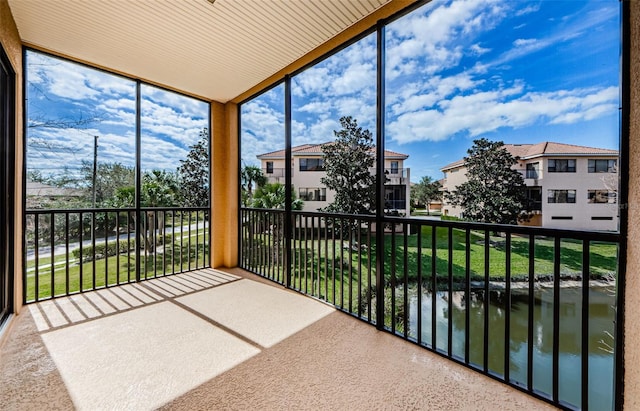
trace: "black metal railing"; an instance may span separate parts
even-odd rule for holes
[[[288,250],[284,236],[285,212],[276,210],[242,209],[242,235],[241,263],[243,268],[284,284],[300,292],[330,303],[338,308],[372,324],[381,321],[385,330],[525,392],[567,409],[614,409],[615,344],[617,259],[620,238],[618,233],[575,231],[531,227],[387,217],[383,219],[384,240],[381,251],[376,247],[376,217],[300,212],[293,212],[291,218],[292,236]],[[383,284],[376,284],[376,255],[382,255]],[[383,299],[383,313],[376,313],[377,298]],[[285,266],[285,252],[291,252],[291,266]]]
[[[57,209],[29,210],[25,211],[24,272],[23,301],[30,302],[77,293],[206,267],[210,266],[209,251],[209,210],[205,208],[144,208],[137,211],[133,208],[116,209]]]
[[[274,168],[270,169],[264,168],[262,170],[263,175],[266,177],[268,182],[271,183],[284,183],[285,177],[285,169],[283,168]],[[292,172],[293,174],[293,169]]]
[[[396,210],[403,211],[408,209],[407,204],[407,200],[403,199],[399,200],[385,200],[385,210],[387,211],[387,215],[391,210]]]
[[[526,170],[525,174],[525,178],[530,179],[539,179],[540,177],[540,172],[537,170]]]

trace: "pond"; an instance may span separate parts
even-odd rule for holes
[[[615,287],[594,287],[590,290],[589,299],[589,405],[591,409],[604,410],[612,409],[614,370],[614,356],[611,348],[614,344]],[[581,288],[561,288],[560,294],[559,377],[559,400],[579,408],[581,400],[581,350],[582,342],[581,319]],[[534,291],[533,321],[533,390],[552,396],[553,302],[553,289],[541,288]],[[511,382],[526,387],[527,375],[528,328],[528,289],[512,289],[512,300],[510,320],[509,366]],[[436,349],[447,351],[448,317],[452,318],[452,354],[464,360],[465,332],[465,296],[463,291],[453,291],[452,296],[452,312],[449,313],[448,295],[446,291],[436,293]],[[490,291],[488,364],[490,372],[500,375],[504,373],[505,326],[506,316],[505,291]],[[484,306],[483,289],[470,294],[470,361],[481,368],[483,360]],[[422,298],[422,342],[430,345],[432,340],[432,293],[423,289]],[[409,332],[414,338],[417,334],[417,287],[408,292],[408,310]],[[396,293],[397,297],[401,296],[403,291],[399,289]],[[396,307],[403,305],[397,301]]]

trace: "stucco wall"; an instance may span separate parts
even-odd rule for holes
[[[22,257],[22,203],[23,138],[22,105],[23,98],[22,91],[22,46],[18,31],[12,16],[7,0],[0,0],[0,44],[9,58],[16,74],[15,91],[16,110],[15,115],[15,137],[14,141],[15,149],[15,190],[13,197],[15,206],[14,221],[15,227],[14,250],[15,271],[14,282],[14,310],[18,313],[22,305],[22,269],[21,265]]]
[[[624,349],[625,361],[625,390],[624,409],[629,410],[640,410],[640,343],[640,274],[640,210],[640,2],[632,1],[630,5],[631,33],[631,73],[629,86],[631,95],[630,145],[629,149],[630,163],[629,171],[628,234],[628,244],[626,278],[625,319],[625,345]]]
[[[607,180],[611,180],[612,184],[617,184],[617,175],[612,173],[588,173],[588,157],[570,157],[553,157],[555,158],[576,159],[576,173],[548,172],[548,166],[549,158],[542,159],[541,166],[543,173],[538,181],[542,188],[542,226],[547,227],[590,230],[608,230],[613,231],[618,230],[618,205],[613,203],[588,203],[588,190],[606,189]],[[569,204],[553,203],[548,203],[548,190],[576,190],[576,203]],[[552,218],[559,216],[571,216],[573,220],[558,220]],[[592,217],[608,217],[612,220],[593,220]],[[605,158],[601,157],[590,157],[593,158],[616,159],[616,157]]]
[[[603,190],[607,188],[607,184],[617,185],[617,174],[611,173],[588,173],[588,159],[616,159],[616,156],[606,157],[587,157],[569,156],[567,157],[553,157],[557,159],[563,158],[576,160],[576,172],[548,172],[548,164],[549,158],[537,158],[519,162],[514,168],[524,173],[527,163],[539,163],[538,179],[525,178],[525,184],[530,187],[540,187],[542,196],[542,215],[535,220],[535,224],[530,221],[527,225],[541,225],[545,227],[590,230],[604,230],[613,231],[618,230],[618,204],[602,204],[588,203],[588,190]],[[453,190],[461,184],[467,181],[465,166],[447,171],[444,188],[446,190]],[[548,203],[548,190],[576,190],[576,203]],[[443,209],[449,215],[459,217],[463,210],[461,207],[455,207],[445,202]],[[557,219],[570,216],[570,220]],[[604,220],[600,218],[610,218],[610,220]]]

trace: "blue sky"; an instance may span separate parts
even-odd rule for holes
[[[440,167],[463,157],[474,139],[484,137],[509,143],[533,143],[548,141],[617,149],[619,136],[619,4],[617,0],[586,1],[435,1],[388,25],[386,31],[386,129],[386,148],[411,155],[407,162],[413,182],[425,175],[441,178]],[[371,35],[292,78],[292,144],[316,143],[332,140],[341,115],[352,115],[363,126],[375,133],[376,37]],[[245,163],[256,163],[255,154],[283,148],[284,144],[283,86],[279,86],[242,107],[242,156]]]
[[[440,167],[463,157],[475,138],[484,137],[509,143],[533,143],[549,141],[617,149],[619,128],[619,4],[618,0],[572,1],[436,0],[386,26],[386,56],[385,131],[387,148],[410,155],[405,166],[411,168],[411,180],[416,181],[425,175],[441,179]],[[99,135],[99,162],[135,163],[135,83],[124,78],[29,51],[28,56],[28,112],[31,124],[41,119],[97,117],[101,120],[80,128],[30,127],[27,166],[45,174],[78,169],[82,160],[93,161],[93,135]],[[350,115],[357,119],[360,125],[376,133],[376,37],[373,33],[292,78],[292,144],[319,143],[333,139],[341,116]],[[143,84],[142,95],[143,168],[175,169],[208,121],[207,103]],[[282,84],[242,106],[242,157],[244,164],[259,164],[255,155],[284,148],[284,89]]]
[[[27,170],[40,170],[43,175],[60,174],[67,168],[71,174],[77,176],[82,160],[93,162],[94,136],[99,136],[98,163],[120,163],[131,167],[135,166],[135,103],[136,83],[124,78],[38,53],[29,51],[27,56],[28,72],[28,121]],[[207,103],[175,93],[142,84],[141,92],[142,169],[160,169],[174,171],[194,143],[198,140],[200,131],[208,125],[209,108]],[[60,119],[69,120],[98,119],[80,127],[37,127],[40,122]]]

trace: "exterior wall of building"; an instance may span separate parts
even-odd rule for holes
[[[617,203],[589,203],[588,196],[589,190],[601,190],[606,189],[606,180],[612,178],[617,182],[617,174],[611,173],[588,173],[588,157],[557,157],[576,160],[576,172],[548,172],[548,166],[549,158],[545,158],[542,162],[544,169],[544,176],[540,179],[542,191],[542,226],[549,227],[594,230],[618,230],[618,210]],[[575,190],[576,194],[575,203],[548,203],[549,190]],[[617,157],[608,157],[612,160]],[[573,219],[561,219],[570,217]],[[602,156],[597,159],[604,159]]]
[[[446,170],[442,188],[444,193],[454,191],[457,186],[467,181],[466,172],[466,168],[462,166]],[[463,210],[461,207],[451,205],[444,196],[442,206],[442,215],[456,217],[461,217]]]
[[[326,187],[320,181],[327,174],[323,171],[300,171],[300,159],[319,159],[323,156],[310,153],[302,155],[293,155],[292,182],[296,195],[300,198],[300,189],[321,189]],[[410,170],[404,168],[404,164],[402,159],[385,159],[385,167],[388,186],[404,186],[405,204],[405,208],[399,211],[409,216],[410,180]],[[261,159],[261,168],[270,183],[285,183],[284,173],[285,163],[285,159]],[[326,189],[325,201],[313,200],[305,200],[304,203],[303,211],[316,211],[327,206],[333,202],[335,198],[335,193],[331,190]],[[273,173],[266,173],[267,169],[267,162],[273,162]],[[375,174],[376,169],[374,164],[370,171]],[[391,167],[397,162],[397,173],[395,167]]]
[[[519,161],[513,168],[523,173],[527,187],[539,187],[541,191],[541,208],[540,217],[537,216],[525,224],[547,227],[589,230],[608,230],[612,231],[618,229],[618,209],[617,202],[605,203],[589,203],[589,190],[608,190],[617,185],[617,173],[588,173],[588,167],[589,159],[609,160],[616,160],[617,156],[586,156],[582,157],[572,156],[541,156],[535,158]],[[450,191],[467,180],[465,167],[461,166],[447,171],[443,189]],[[576,160],[576,172],[549,172],[549,159],[571,159]],[[575,203],[550,203],[548,199],[550,190],[576,190]],[[463,211],[460,207],[454,207],[445,201],[443,207],[443,214],[453,216],[460,217]],[[527,175],[527,164],[539,163],[536,179],[532,174]]]
[[[21,40],[7,0],[0,0],[0,44],[10,60],[15,76],[15,92],[14,145],[15,149],[14,166],[14,193],[9,193],[10,199],[14,205],[14,247],[13,308],[14,312],[19,312],[22,306],[22,263],[21,265],[23,251],[21,246],[23,239],[23,204],[21,200],[23,196],[23,137],[23,108],[24,104],[23,91],[23,57]]]
[[[267,177],[269,183],[276,183],[285,184],[285,168],[286,168],[284,159],[270,159],[268,160],[263,160],[261,166],[263,174]],[[273,164],[272,172],[268,174],[268,170],[267,163],[270,162]]]
[[[300,171],[300,158],[310,158],[319,159],[323,156],[314,156],[308,155],[306,156],[297,156],[293,157],[294,165],[292,176],[292,183],[298,197],[301,188],[322,188],[325,186],[321,183],[321,179],[327,175],[324,171]],[[335,197],[335,193],[330,190],[326,190],[326,201],[304,201],[303,211],[318,211],[318,209],[325,207],[333,201]]]
[[[626,267],[626,290],[624,298],[624,329],[625,343],[623,348],[624,364],[622,370],[624,374],[624,410],[640,410],[640,345],[636,343],[640,338],[640,291],[640,277],[638,272],[640,265],[640,203],[640,2],[631,1],[627,3],[630,10],[631,51],[630,56],[630,77],[627,86],[630,93],[630,100],[629,149],[628,156],[629,160],[628,203],[618,205],[625,208],[628,212]]]

